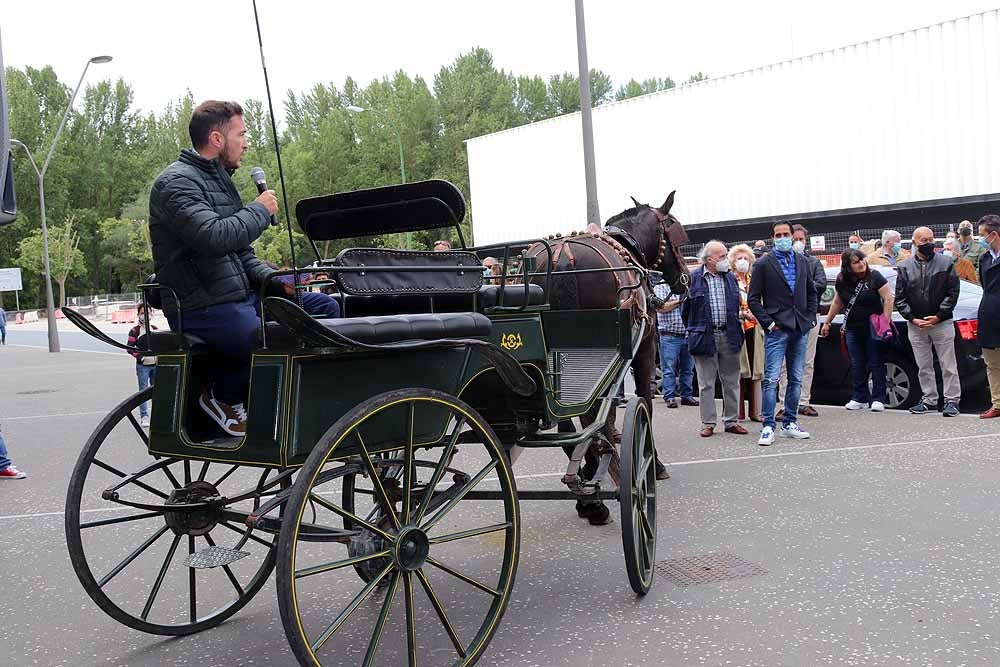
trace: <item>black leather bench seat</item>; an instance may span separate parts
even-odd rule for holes
[[[193,350],[208,349],[208,346],[203,339],[194,334],[188,333],[184,334],[184,346],[179,344],[178,336],[175,332],[167,330],[168,331],[153,331],[148,335],[151,351],[154,353],[160,353],[176,351],[182,349],[189,349]],[[136,346],[140,349],[146,349],[146,335],[142,334],[137,340]]]
[[[432,301],[430,295],[418,294],[388,294],[376,296],[336,295],[333,297],[342,303],[342,311],[348,317],[406,313],[425,313],[430,310]],[[473,310],[473,294],[468,294],[437,294],[432,297],[435,312],[459,312]],[[497,306],[501,289],[500,285],[483,285],[476,293],[476,306],[479,311]],[[519,307],[524,305],[525,295],[524,285],[507,285],[502,288],[504,292],[504,307]],[[545,299],[544,291],[539,285],[530,284],[528,292],[528,306],[544,305]]]
[[[357,341],[368,344],[382,344],[413,340],[433,340],[483,337],[491,334],[492,322],[481,313],[457,312],[456,313],[410,314],[345,318],[339,319],[316,319],[317,323],[330,330]],[[296,347],[300,345],[299,338],[278,323],[268,323],[267,328],[267,344],[269,348],[281,348]],[[258,332],[257,345],[261,343]]]

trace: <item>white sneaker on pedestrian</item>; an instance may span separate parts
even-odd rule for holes
[[[766,426],[762,429],[758,444],[760,446],[769,446],[773,444],[774,440],[774,430],[771,426]]]
[[[852,399],[844,406],[848,410],[856,410],[867,409],[869,406],[869,404],[856,401]]]
[[[794,422],[786,426],[781,426],[780,433],[781,437],[797,439],[808,439],[811,437],[809,433],[801,429],[798,424]]]
[[[876,412],[883,412],[885,409],[885,405],[881,402],[877,401],[873,401],[870,407],[871,411]]]
[[[148,428],[150,424],[149,417],[147,416],[141,416],[140,419],[140,426],[143,428]]]

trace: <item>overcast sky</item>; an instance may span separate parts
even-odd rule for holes
[[[258,0],[267,62],[276,105],[288,89],[303,91],[320,81],[341,84],[348,74],[363,84],[401,68],[433,85],[434,73],[460,53],[478,45],[492,51],[497,67],[518,74],[547,75],[577,68],[573,0],[464,0],[307,2],[303,0]],[[91,67],[87,80],[122,77],[133,86],[137,107],[157,111],[190,88],[196,101],[210,97],[239,100],[265,97],[251,0],[173,0],[166,2],[103,0],[84,3],[49,0],[1,0],[0,26],[5,64],[16,67],[53,65],[62,80],[74,86],[88,57],[111,54],[113,63]],[[586,5],[590,66],[608,72],[618,86],[630,77],[670,76],[679,81],[696,71],[718,76],[991,9],[1000,5],[1000,0],[808,0],[668,2],[664,0],[587,0]]]

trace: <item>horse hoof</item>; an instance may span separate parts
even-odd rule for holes
[[[601,501],[591,502],[585,502],[578,500],[576,506],[578,515],[582,518],[586,518],[591,525],[598,526],[605,525],[611,522],[610,512],[607,506]]]
[[[657,459],[655,467],[655,475],[657,480],[665,480],[670,478],[669,472],[666,466],[661,463]]]

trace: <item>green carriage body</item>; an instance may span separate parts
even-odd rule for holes
[[[190,434],[187,421],[196,410],[199,352],[180,350],[157,355],[157,381],[153,389],[149,449],[155,455],[273,467],[300,466],[322,434],[348,411],[371,396],[395,389],[418,387],[438,390],[463,399],[485,417],[506,445],[531,444],[530,436],[542,426],[586,413],[619,379],[632,353],[634,334],[628,311],[616,309],[567,312],[527,306],[522,312],[489,314],[493,324],[490,336],[482,338],[509,352],[526,370],[538,387],[535,395],[523,398],[507,391],[489,359],[475,348],[440,348],[424,350],[345,351],[324,349],[258,350],[252,360],[247,431],[245,438],[199,441]],[[380,429],[367,441],[372,452],[399,441],[405,420],[389,412],[379,421]],[[427,417],[417,425],[416,441],[431,444],[439,442],[446,420]],[[570,381],[563,379],[566,367],[577,358],[586,366]],[[348,447],[344,455],[356,453]]]

